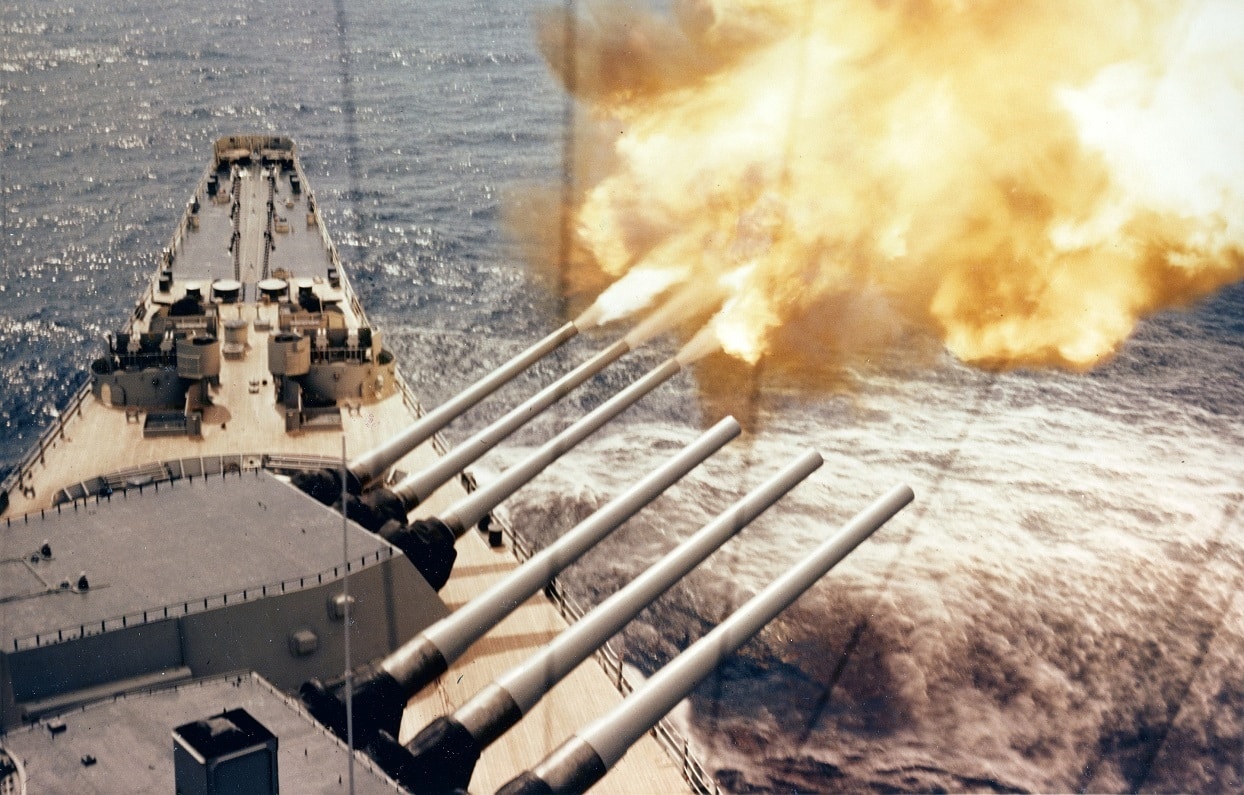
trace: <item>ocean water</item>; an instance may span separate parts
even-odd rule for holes
[[[597,602],[807,446],[823,452],[827,465],[645,613],[614,642],[637,673],[651,673],[893,483],[910,483],[918,499],[720,669],[676,715],[724,789],[739,791],[1244,791],[1244,519],[1244,287],[1237,285],[1194,307],[1148,319],[1113,362],[1085,376],[1051,372],[987,373],[942,358],[889,362],[845,375],[851,389],[814,394],[764,377],[733,404],[750,431],[627,525],[564,578],[579,600]],[[436,404],[560,323],[558,298],[522,264],[532,233],[516,223],[560,180],[563,97],[535,49],[531,3],[367,0],[269,3],[99,0],[88,4],[29,0],[3,6],[0,196],[0,468],[13,465],[83,377],[81,369],[145,283],[217,135],[269,130],[293,136],[360,297],[427,405]],[[665,385],[507,502],[502,511],[530,536],[547,541],[661,462],[725,409],[691,372]],[[675,343],[661,339],[612,368],[479,463],[480,478],[500,470],[670,353]],[[458,440],[621,331],[607,329],[581,338],[449,429]]]

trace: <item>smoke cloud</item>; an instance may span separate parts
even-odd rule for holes
[[[977,366],[1091,368],[1116,352],[1142,317],[1186,305],[1244,276],[1244,150],[1235,138],[1244,125],[1244,6],[1227,1],[1194,3],[919,0],[675,0],[668,14],[607,2],[581,3],[573,27],[556,8],[539,16],[538,37],[547,60],[580,105],[568,263],[560,282],[572,300],[603,299],[590,313],[602,321],[645,311],[672,293],[692,289],[715,308],[688,327],[691,336],[707,321],[724,350],[750,363],[843,362],[924,339]]]

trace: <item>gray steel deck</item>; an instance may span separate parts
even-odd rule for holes
[[[347,793],[347,749],[298,707],[255,674],[211,679],[163,690],[133,693],[78,709],[0,737],[0,744],[23,765],[30,793],[149,793],[163,795],[174,792],[174,778],[172,730],[179,725],[218,714],[227,709],[242,707],[279,738],[278,765],[281,793]],[[402,791],[361,755],[355,757],[355,786],[358,793],[391,793]],[[65,729],[54,735],[47,726],[63,723]]]
[[[0,532],[0,560],[5,561],[3,599],[0,603],[0,649],[14,650],[14,641],[38,633],[75,628],[150,610],[153,617],[162,607],[207,599],[216,607],[222,594],[238,594],[275,585],[328,573],[342,564],[342,516],[265,472],[254,472],[188,480],[114,494],[110,500],[54,510],[14,523]],[[386,542],[351,523],[349,544],[352,561],[379,561],[397,553]],[[74,585],[84,570],[90,586],[85,592],[56,587],[64,580]],[[45,560],[36,554],[47,538],[53,555]]]
[[[272,198],[277,219],[265,268],[265,255],[269,192],[268,171],[257,165],[239,169],[238,211],[239,253],[235,270],[235,255],[229,250],[234,228],[229,172],[219,172],[221,182],[217,198],[209,197],[201,186],[194,196],[199,200],[198,229],[187,228],[175,259],[174,270],[179,281],[194,280],[203,282],[204,288],[217,279],[236,279],[246,287],[246,298],[253,299],[255,282],[282,271],[290,278],[325,278],[332,262],[318,223],[308,223],[312,194],[305,190],[295,195],[290,182],[295,171],[277,172]]]

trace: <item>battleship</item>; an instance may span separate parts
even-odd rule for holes
[[[425,411],[352,289],[291,139],[268,134],[222,137],[145,289],[89,367],[89,378],[0,487],[0,792],[562,792],[715,791],[718,787],[665,716],[716,666],[914,498],[905,485],[887,492],[646,682],[634,684],[607,642],[635,615],[816,469],[821,458],[811,450],[784,466],[593,611],[585,613],[562,593],[556,576],[741,432],[732,417],[722,421],[542,550],[492,514],[496,507],[579,443],[689,364],[677,355],[619,392],[490,482],[477,484],[468,467],[507,436],[641,343],[627,336],[596,354],[451,450],[439,431],[580,331],[569,322],[435,409]]]

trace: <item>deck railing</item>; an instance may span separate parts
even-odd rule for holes
[[[7,494],[20,485],[31,472],[36,463],[42,463],[46,451],[55,445],[56,440],[64,436],[66,423],[80,411],[83,403],[91,395],[90,380],[89,376],[84,376],[83,381],[71,396],[64,409],[55,416],[52,423],[42,431],[34,444],[0,484],[0,494]]]
[[[36,648],[165,620],[204,612],[229,605],[312,588],[341,579],[348,573],[372,563],[377,563],[392,558],[395,553],[392,547],[382,547],[368,554],[316,573],[218,594],[110,617],[80,624],[14,638],[12,644],[12,651]]]

